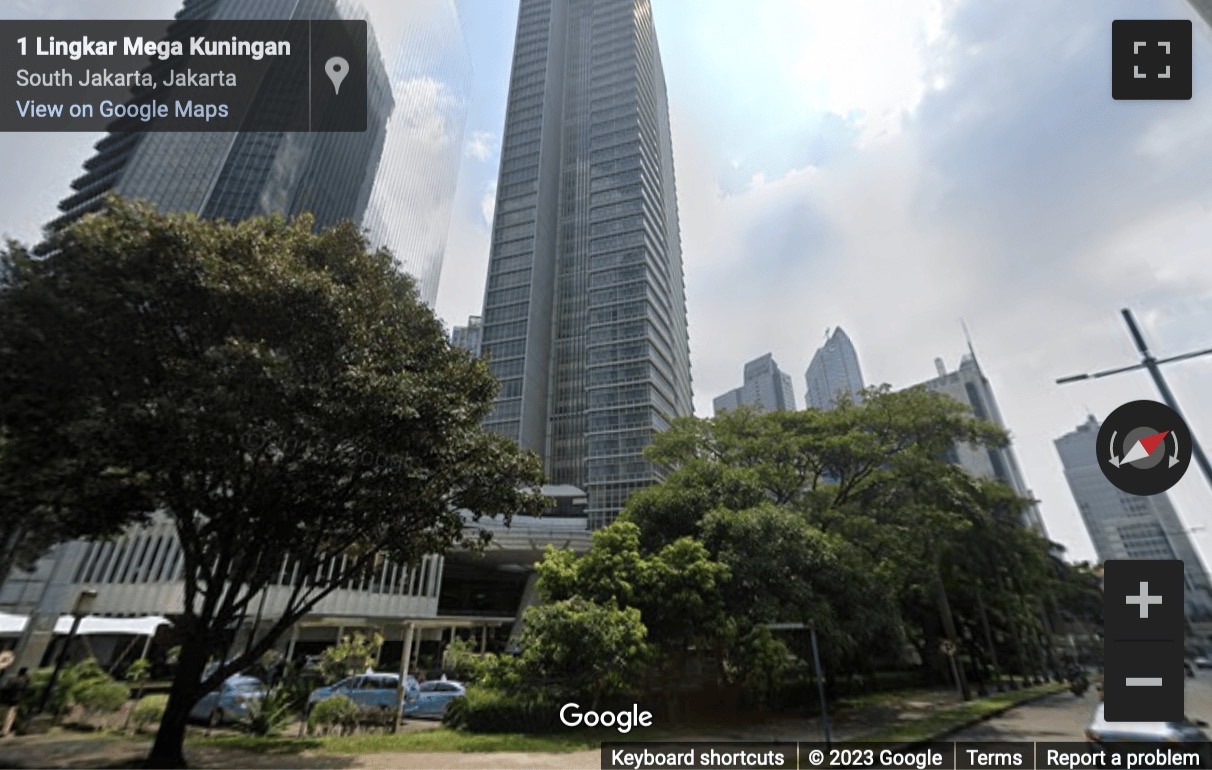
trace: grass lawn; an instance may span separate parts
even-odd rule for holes
[[[997,694],[974,700],[948,708],[935,711],[919,718],[872,732],[855,739],[861,741],[908,743],[933,739],[950,730],[961,727],[978,718],[991,715],[1024,701],[1044,695],[1061,692],[1068,688],[1065,683],[1049,683],[1020,690]]]
[[[532,735],[513,733],[488,734],[468,733],[440,727],[406,733],[369,733],[356,735],[296,738],[283,736],[266,738],[242,735],[200,736],[190,738],[191,745],[237,749],[266,754],[292,754],[308,750],[334,754],[354,754],[396,752],[573,752],[598,748],[603,741],[639,741],[660,739],[665,732],[633,730],[624,736],[613,730],[568,731],[549,735]]]

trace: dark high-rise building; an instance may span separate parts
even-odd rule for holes
[[[49,226],[55,230],[102,206],[104,195],[113,192],[154,203],[163,211],[193,212],[201,216],[236,221],[260,214],[312,212],[319,228],[347,219],[362,222],[383,151],[387,121],[394,107],[392,91],[375,36],[370,31],[367,42],[367,131],[334,133],[283,132],[110,132],[96,144],[97,153],[85,164],[86,173],[71,183],[75,193],[59,203],[63,214]],[[265,3],[249,3],[236,0],[186,0],[175,18],[182,24],[200,20],[311,19],[350,19],[362,16],[341,0],[277,0]],[[265,82],[263,89],[273,89],[274,84]]]
[[[481,355],[482,333],[482,319],[478,316],[470,316],[466,326],[454,326],[451,332],[451,346],[462,348],[467,350],[477,357]]]
[[[632,492],[659,479],[662,471],[644,458],[643,449],[674,417],[693,413],[684,286],[666,89],[649,0],[521,0],[504,134],[483,316],[483,347],[502,386],[486,426],[541,454],[552,483],[576,486],[587,491],[590,525],[608,524]]]

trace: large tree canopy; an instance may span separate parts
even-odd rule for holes
[[[1008,439],[1004,431],[975,417],[956,400],[918,387],[894,393],[886,386],[867,390],[859,402],[843,401],[837,409],[763,413],[742,407],[709,419],[681,418],[654,439],[646,454],[669,471],[664,482],[633,494],[617,522],[597,534],[587,555],[549,551],[538,570],[547,600],[581,599],[638,609],[658,661],[675,674],[690,654],[715,661],[722,681],[756,693],[784,681],[789,651],[807,655],[807,641],[769,629],[815,627],[820,639],[821,657],[833,680],[848,674],[872,674],[877,663],[903,658],[909,641],[931,668],[949,676],[938,642],[948,637],[969,661],[996,661],[994,641],[1032,625],[1053,578],[1048,541],[1022,527],[1023,500],[1000,482],[975,478],[952,461],[955,446],[998,447]],[[1030,637],[1012,637],[1024,651],[1013,661],[1021,670],[1032,664]]]
[[[10,275],[0,308],[0,417],[6,427],[6,456],[19,465],[45,461],[52,469],[34,476],[17,510],[57,507],[90,513],[116,525],[159,514],[174,522],[184,554],[184,608],[177,625],[184,638],[177,677],[151,759],[158,764],[180,764],[185,715],[196,698],[262,654],[289,626],[334,589],[364,578],[386,558],[405,565],[464,542],[464,509],[489,516],[539,512],[541,472],[536,458],[479,426],[492,405],[497,385],[485,363],[448,344],[442,327],[386,251],[368,252],[362,234],[349,222],[314,234],[311,219],[259,218],[235,224],[203,220],[191,215],[161,215],[148,206],[111,200],[106,209],[55,235],[52,257],[38,261],[12,246],[4,256]],[[288,609],[262,638],[200,681],[206,661],[226,651],[231,628],[288,561],[294,565]]]

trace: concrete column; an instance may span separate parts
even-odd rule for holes
[[[397,732],[402,714],[406,690],[407,677],[411,664],[411,655],[414,633],[414,623],[406,623],[403,627],[402,656],[400,665],[399,680],[396,699],[395,717],[392,721],[392,732]]]
[[[298,621],[292,625],[287,649],[286,654],[286,661],[293,661],[294,652],[297,641],[298,641],[300,621]]]
[[[484,654],[486,651],[488,632],[488,625],[481,626],[481,636],[480,653]]]
[[[510,636],[510,644],[516,644],[521,637],[523,625],[522,621],[522,617],[526,609],[531,606],[537,604],[539,599],[537,585],[538,577],[537,573],[532,572],[529,576],[524,590],[522,599],[519,605],[516,618]]]

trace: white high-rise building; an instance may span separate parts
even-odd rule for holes
[[[773,359],[772,354],[767,354],[747,363],[744,368],[744,384],[714,399],[713,404],[715,414],[744,405],[761,407],[764,411],[795,410],[796,406],[790,375],[781,371]]]
[[[974,353],[963,356],[957,371],[947,372],[942,359],[934,359],[938,376],[921,384],[925,389],[946,394],[969,407],[975,417],[1007,429],[988,380],[981,370]],[[1001,447],[990,447],[963,445],[954,445],[948,454],[951,461],[965,468],[974,476],[1000,480],[1021,497],[1035,499],[1024,479],[1012,445]],[[1046,537],[1046,530],[1038,506],[1033,503],[1024,512],[1024,525]]]
[[[1095,445],[1101,423],[1092,414],[1086,422],[1054,442],[1063,464],[1065,476],[1100,561],[1112,559],[1179,559],[1184,562],[1187,617],[1192,623],[1212,623],[1212,587],[1207,572],[1167,494],[1137,496],[1121,491],[1107,480],[1099,467]]]
[[[835,406],[840,395],[849,393],[851,398],[857,401],[864,384],[855,348],[846,333],[839,327],[828,336],[825,344],[816,351],[806,371],[806,404],[808,408],[831,409]]]

